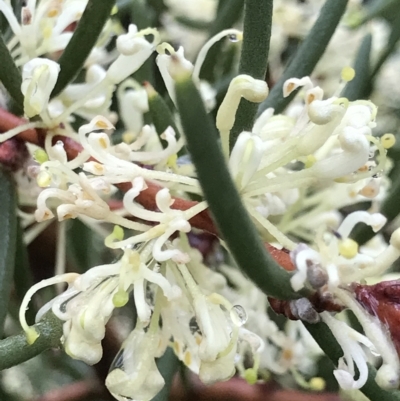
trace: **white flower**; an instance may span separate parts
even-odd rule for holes
[[[368,378],[368,372],[367,359],[365,353],[360,344],[360,343],[374,350],[373,346],[369,339],[348,326],[347,324],[334,318],[327,312],[323,312],[321,316],[323,320],[328,326],[334,336],[342,348],[344,353],[343,357],[338,360],[338,368],[333,372],[340,386],[345,390],[358,389],[364,386]],[[355,364],[359,372],[359,377],[356,381],[354,378],[355,374]]]
[[[21,8],[21,24],[14,14],[11,4],[7,1],[2,0],[0,3],[0,10],[8,22],[14,35],[9,43],[12,52],[12,56],[16,59],[17,66],[22,65],[32,59],[46,54],[64,50],[68,43],[73,33],[67,30],[68,26],[79,20],[86,6],[87,1],[66,0],[60,1],[28,1],[26,5]]]
[[[115,60],[107,70],[106,79],[112,83],[117,84],[121,82],[140,68],[140,67],[150,56],[160,41],[158,32],[154,29],[149,28],[138,32],[136,25],[130,25],[127,34],[119,36],[117,40],[117,48],[120,53],[119,57]],[[144,35],[153,35],[153,41],[149,42],[145,39]]]
[[[146,333],[140,323],[131,333],[122,346],[111,367],[110,372],[106,379],[106,385],[108,389],[115,398],[120,401],[132,400],[141,401],[151,400],[162,388],[165,382],[157,368],[155,361],[158,351],[159,335],[150,331]]]
[[[43,112],[47,107],[50,95],[56,83],[60,67],[58,63],[47,59],[40,58],[35,58],[24,65],[22,75],[23,83],[22,81],[21,91],[24,95],[24,110],[27,117],[31,118]]]

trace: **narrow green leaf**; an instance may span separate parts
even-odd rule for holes
[[[145,87],[148,95],[148,102],[150,115],[153,123],[159,136],[162,145],[164,149],[167,147],[167,142],[160,137],[160,136],[169,126],[173,128],[175,132],[177,139],[181,137],[180,131],[175,123],[173,115],[169,108],[167,104],[157,91],[149,84],[145,83]],[[178,154],[186,154],[183,148]]]
[[[339,358],[343,356],[343,352],[338,343],[326,324],[322,322],[315,324],[311,324],[303,322],[307,329],[325,353],[331,360],[334,366],[337,365]],[[373,366],[369,365],[369,373],[367,383],[359,390],[372,401],[400,401],[400,391],[388,391],[381,388],[375,383],[376,370]]]
[[[22,77],[20,72],[16,66],[4,42],[2,35],[0,33],[0,80],[14,101],[17,113],[23,115],[23,103],[24,99],[23,95],[21,91]]]
[[[371,20],[376,17],[383,17],[392,16],[394,12],[399,8],[400,2],[399,0],[379,0],[377,1],[368,2],[368,3],[364,8],[365,11],[363,15],[361,15],[359,20],[354,24],[355,27],[363,24]]]
[[[317,20],[305,39],[298,49],[294,57],[278,81],[272,89],[268,97],[259,107],[258,114],[271,107],[275,109],[275,113],[281,113],[293,98],[295,93],[285,98],[283,97],[282,90],[284,82],[288,79],[294,77],[300,78],[311,74],[314,68],[320,59],[336,29],[342,16],[345,11],[348,0],[326,0],[324,5]]]
[[[221,7],[221,8],[217,14],[216,18],[212,23],[209,30],[209,39],[221,31],[233,27],[239,20],[243,11],[244,0],[230,0],[224,2]],[[200,74],[200,78],[212,82],[214,81],[215,71],[216,67],[220,58],[221,49],[222,43],[216,43],[209,51],[204,61]]]
[[[163,24],[161,22],[161,17],[165,11],[166,12],[168,10],[167,6],[165,4],[164,0],[146,0],[150,7],[151,6],[155,13],[155,22],[157,27]]]
[[[400,38],[400,9],[397,7],[396,13],[392,22],[391,27],[391,32],[388,39],[386,46],[373,69],[370,80],[373,80],[379,72],[381,68],[387,59],[394,50]]]
[[[132,22],[137,26],[138,30],[144,29],[148,27],[153,25],[153,19],[155,16],[154,10],[149,7],[146,0],[131,0],[131,16]]]
[[[265,248],[241,201],[239,194],[232,180],[219,145],[215,126],[211,123],[204,107],[202,99],[191,78],[185,74],[177,78],[176,87],[177,103],[185,136],[188,144],[188,148],[197,171],[198,177],[215,220],[222,235],[239,266],[258,287],[268,295],[284,299],[298,298],[299,294],[293,291],[289,281],[290,275],[275,262]]]
[[[185,16],[176,16],[175,20],[186,27],[190,28],[190,29],[202,31],[206,30],[210,28],[210,23],[202,20],[193,19]]]
[[[19,223],[17,224],[16,247],[15,261],[14,276],[14,280],[15,292],[19,301],[22,302],[23,299],[26,293],[30,288],[33,284],[33,280],[32,273],[30,269],[27,250],[26,246],[23,242],[23,230]],[[35,307],[34,302],[26,312],[29,323],[33,323],[35,317],[36,311]]]
[[[15,252],[16,250],[16,234],[17,228],[16,205],[16,193],[13,181],[11,175],[3,170],[0,170],[0,202],[1,206],[0,217],[0,298],[0,337],[2,336],[4,323],[7,313],[9,300],[13,277]]]
[[[60,339],[62,335],[62,322],[51,313],[48,313],[45,318],[34,326],[40,335],[32,345],[27,344],[25,333],[12,336],[0,341],[0,371],[19,364],[32,358],[48,349],[60,346]]]
[[[79,273],[83,273],[95,266],[112,261],[113,255],[109,248],[104,248],[104,239],[98,234],[84,224],[78,219],[71,219],[67,227],[67,247],[68,251],[67,258],[68,262],[72,264]]]
[[[273,0],[267,0],[262,1],[256,0],[246,0],[244,11],[244,22],[243,41],[239,69],[239,74],[246,74],[251,76],[256,79],[264,80],[266,75],[272,23]],[[251,132],[257,112],[258,104],[250,102],[245,99],[241,99],[238,109],[236,113],[235,122],[230,135],[230,149],[232,149],[240,133],[245,130]]]
[[[89,0],[77,27],[70,41],[59,59],[60,71],[56,85],[52,92],[51,97],[58,95],[77,75],[83,67],[85,61],[89,55],[97,40],[107,20],[110,16],[111,11],[115,3],[115,0]]]
[[[358,50],[355,61],[354,68],[356,74],[353,80],[347,83],[341,95],[342,96],[347,98],[351,101],[368,97],[371,91],[372,87],[370,80],[370,57],[372,45],[372,34],[367,34],[364,38]]]

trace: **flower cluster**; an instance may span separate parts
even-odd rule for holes
[[[237,372],[251,384],[267,374],[291,375],[302,388],[322,390],[324,381],[317,376],[316,363],[322,352],[301,322],[289,321],[282,327],[271,318],[268,298],[236,268],[223,241],[210,260],[190,243],[188,235],[198,236],[196,219],[208,212],[204,197],[185,143],[178,114],[171,113],[174,124],[161,132],[148,119],[151,98],[156,92],[149,83],[141,85],[131,77],[156,54],[156,64],[174,111],[177,100],[175,82],[177,69],[187,71],[200,92],[206,110],[212,111],[219,102],[215,124],[219,132],[226,163],[244,205],[264,240],[274,244],[285,255],[289,252],[294,271],[290,281],[293,291],[316,294],[354,312],[366,334],[360,334],[330,312],[314,310],[311,299],[301,298],[290,305],[312,312],[313,322],[324,321],[344,351],[334,374],[342,389],[359,389],[367,382],[369,354],[380,355],[382,362],[375,381],[384,389],[399,386],[400,360],[384,322],[369,312],[355,294],[355,285],[364,285],[364,280],[382,276],[400,256],[400,228],[393,232],[388,246],[383,240],[376,253],[372,242],[363,247],[350,237],[356,224],[365,223],[377,233],[387,222],[379,210],[391,183],[385,175],[391,166],[386,151],[395,144],[394,135],[373,136],[378,108],[371,100],[350,101],[339,93],[354,76],[354,69],[345,67],[334,95],[328,95],[308,77],[287,79],[282,90],[285,98],[298,90],[299,95],[284,115],[267,108],[257,119],[250,131],[241,132],[230,153],[229,140],[241,99],[258,104],[268,98],[268,83],[243,74],[232,78],[222,101],[217,99],[217,89],[199,77],[201,68],[211,46],[225,38],[240,43],[243,34],[237,29],[227,29],[210,38],[201,48],[193,64],[185,56],[184,47],[175,48],[162,40],[166,33],[153,28],[139,29],[133,24],[116,38],[115,49],[110,51],[110,34],[118,30],[110,19],[86,63],[83,80],[69,84],[58,96],[51,96],[61,70],[56,57],[66,46],[87,2],[65,1],[28,1],[19,24],[8,3],[0,0],[0,10],[8,20],[14,36],[8,45],[17,65],[21,66],[25,116],[33,120],[0,135],[1,143],[31,128],[45,131],[43,142],[31,145],[26,174],[36,182],[27,203],[35,205],[35,212],[19,211],[24,227],[33,226],[24,233],[28,243],[56,218],[62,233],[66,220],[77,219],[103,236],[105,246],[119,255],[113,263],[92,266],[82,274],[64,272],[65,259],[58,257],[55,276],[34,285],[25,296],[20,309],[20,321],[31,345],[40,334],[26,322],[25,313],[33,294],[45,286],[66,283],[68,287],[43,306],[35,318],[38,322],[49,310],[63,322],[62,344],[67,355],[91,365],[102,359],[102,341],[113,312],[133,299],[138,319],[116,356],[105,383],[116,400],[151,400],[165,384],[155,362],[170,346],[178,358],[206,384],[229,379]],[[182,2],[169,1],[170,13],[162,17],[167,20],[182,16]],[[346,213],[343,208],[370,201],[371,210]],[[66,240],[62,234],[57,243],[59,256],[65,254]],[[215,13],[215,2],[202,1],[210,15]],[[187,3],[188,16],[199,4]],[[294,11],[302,7],[290,1]],[[278,9],[288,7],[278,1]],[[152,191],[152,204],[146,201]]]

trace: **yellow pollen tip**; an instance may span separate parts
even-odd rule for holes
[[[173,349],[176,355],[179,355],[180,353],[180,344],[176,341],[174,341],[173,345]]]
[[[258,376],[256,371],[252,368],[249,368],[245,370],[244,374],[244,378],[247,382],[248,384],[252,385],[256,383],[257,381]]]
[[[388,149],[394,146],[395,145],[396,139],[394,135],[389,133],[385,134],[380,138],[380,139],[382,146],[386,149]]]
[[[116,225],[115,224],[112,234],[116,240],[122,241],[124,237],[124,232],[122,228],[120,226]]]
[[[106,149],[108,146],[107,147],[107,142],[104,138],[100,138],[99,141],[100,144],[102,148]]]
[[[186,366],[190,366],[192,361],[192,357],[190,352],[188,351],[185,352],[183,363],[184,362]]]
[[[57,9],[54,8],[50,10],[49,11],[47,14],[48,17],[50,18],[55,17],[59,14]]]
[[[339,251],[340,255],[347,259],[351,259],[357,255],[358,251],[358,243],[352,239],[348,238],[341,240],[339,244]]]
[[[42,149],[36,149],[33,154],[34,160],[40,164],[41,164],[49,160],[47,153]]]
[[[379,192],[379,188],[377,188],[373,185],[366,185],[366,186],[362,188],[359,192],[359,194],[364,196],[368,198],[374,198]]]
[[[285,361],[289,361],[292,360],[293,356],[293,353],[291,349],[284,349],[282,353],[282,357]]]
[[[354,79],[355,75],[355,70],[352,68],[348,66],[346,67],[344,67],[341,72],[341,77],[343,81],[348,82]]]
[[[305,164],[305,168],[309,168],[313,166],[317,160],[316,160],[315,156],[311,155],[308,155],[306,158]]]
[[[120,289],[114,295],[112,301],[115,307],[123,307],[128,302],[129,298],[129,296],[127,292]]]
[[[129,144],[133,142],[135,138],[135,136],[132,132],[126,131],[122,136],[122,138],[123,142]]]
[[[51,37],[52,33],[52,27],[50,26],[46,26],[46,27],[42,29],[42,34],[44,38],[45,39],[49,39]]]
[[[242,41],[243,39],[243,33],[241,32],[236,34],[235,34],[237,42],[238,41]]]
[[[118,13],[118,6],[116,5],[112,8],[111,13],[111,15],[114,15]]]
[[[36,179],[38,186],[43,188],[49,186],[51,182],[51,175],[45,171],[43,171],[39,173]]]
[[[96,162],[93,164],[95,171],[96,169],[96,172],[100,174],[104,173],[104,166],[101,164]]]
[[[96,127],[103,129],[107,129],[108,125],[103,121],[101,120],[99,120],[95,123]]]
[[[177,167],[176,166],[177,161],[178,157],[177,154],[175,154],[171,155],[167,160],[167,163],[166,163],[168,167],[173,168]]]
[[[368,170],[368,165],[364,165],[362,166],[356,171],[361,172],[367,172]]]
[[[289,93],[293,91],[295,87],[295,84],[293,83],[289,83],[287,86],[287,90]]]
[[[324,379],[320,377],[313,377],[309,382],[310,389],[316,391],[321,391],[325,389],[326,383]]]
[[[307,97],[306,102],[307,104],[311,104],[315,99],[316,98],[314,94],[309,94]]]
[[[35,344],[34,343],[39,336],[40,335],[34,327],[29,327],[25,332],[26,338],[29,345]]]

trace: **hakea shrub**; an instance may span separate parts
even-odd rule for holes
[[[244,38],[241,31],[231,28],[215,35],[200,50],[194,64],[185,57],[184,47],[174,48],[156,28],[138,29],[134,24],[116,38],[115,50],[109,52],[110,34],[123,29],[110,19],[85,64],[85,75],[80,82],[71,83],[56,96],[51,96],[61,71],[56,53],[64,51],[86,2],[62,1],[30,1],[23,7],[21,24],[16,19],[9,3],[0,0],[0,8],[14,32],[9,47],[16,64],[22,68],[23,113],[31,121],[14,121],[0,137],[2,149],[20,155],[7,166],[15,170],[22,166],[24,174],[16,173],[20,194],[22,226],[29,227],[29,242],[56,219],[62,234],[67,220],[78,219],[104,237],[104,245],[119,255],[113,263],[90,266],[82,274],[65,272],[65,260],[57,259],[55,276],[33,285],[22,302],[19,317],[29,344],[34,344],[41,332],[26,323],[25,313],[32,296],[40,289],[54,284],[61,291],[38,311],[36,322],[51,312],[63,323],[62,344],[67,355],[91,365],[101,361],[106,327],[113,313],[133,299],[137,317],[135,326],[123,343],[110,368],[105,385],[117,400],[150,400],[165,386],[156,362],[170,346],[178,358],[206,384],[229,379],[237,373],[253,384],[267,374],[290,375],[303,388],[321,390],[325,383],[318,375],[317,362],[323,353],[303,324],[325,323],[344,352],[333,374],[344,390],[361,389],[368,380],[368,363],[380,356],[375,382],[384,389],[398,388],[400,377],[399,341],[397,331],[399,281],[379,281],[400,256],[400,228],[393,231],[388,245],[380,236],[362,246],[353,239],[354,227],[361,222],[377,232],[387,223],[380,209],[392,185],[387,174],[392,166],[386,151],[396,143],[393,135],[373,136],[378,110],[372,100],[351,100],[341,95],[344,86],[354,78],[354,69],[344,66],[334,94],[326,96],[310,77],[290,78],[283,85],[283,97],[299,93],[289,108],[279,115],[270,107],[259,115],[250,129],[241,132],[230,151],[230,137],[242,99],[261,104],[270,94],[267,82],[242,73],[231,79],[215,117],[222,153],[242,202],[272,256],[284,269],[291,271],[290,284],[298,299],[282,300],[270,298],[236,266],[210,214],[185,135],[184,115],[180,114],[176,81],[191,79],[200,94],[205,110],[213,110],[217,102],[217,90],[200,76],[201,67],[210,48],[224,37],[238,43]],[[152,100],[159,95],[147,81],[143,86],[131,77],[147,62],[152,62],[153,54],[173,109],[170,123],[161,133],[154,124],[145,124]],[[201,236],[201,230],[213,234],[212,257],[192,246]],[[351,309],[363,328],[363,335],[336,313]],[[282,327],[272,316],[271,310],[290,318]],[[370,210],[354,211],[360,202],[371,202]],[[65,234],[57,240],[58,249],[66,250]],[[34,213],[27,212],[23,205],[35,205]]]

